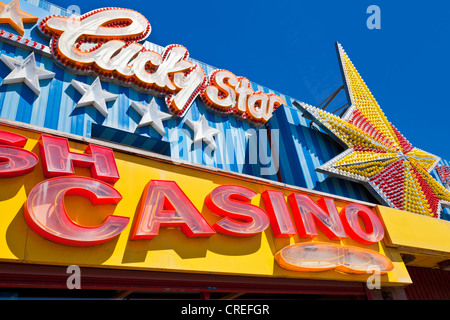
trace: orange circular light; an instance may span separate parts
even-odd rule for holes
[[[342,272],[360,274],[368,273],[370,271],[382,274],[392,271],[394,267],[391,261],[385,256],[375,251],[356,247],[338,245],[333,243],[312,242],[308,243],[300,243],[288,246],[282,249],[275,254],[275,259],[280,266],[286,269],[297,271],[325,271],[334,269]]]

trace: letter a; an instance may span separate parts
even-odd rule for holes
[[[366,13],[371,14],[367,20],[366,24],[368,29],[381,29],[381,8],[376,5],[370,5],[367,9]]]
[[[81,289],[80,279],[81,277],[81,272],[79,267],[75,265],[69,265],[66,271],[67,274],[72,273],[68,278],[66,282],[66,284],[67,288],[71,290],[74,289]]]
[[[208,237],[216,233],[184,193],[174,181],[155,180],[151,180],[147,185],[145,189],[136,219],[131,238],[132,240],[151,239],[157,235],[160,227],[177,227],[181,229],[187,237]]]
[[[379,289],[381,288],[380,279],[380,268],[379,268],[376,266],[370,266],[368,270],[367,269],[367,273],[371,274],[368,278],[366,282],[367,288],[371,290],[374,289]]]

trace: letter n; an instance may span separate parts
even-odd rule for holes
[[[208,237],[216,233],[184,193],[174,181],[155,180],[151,180],[145,188],[131,236],[131,240],[150,239],[158,235],[159,227],[179,227],[187,237]]]
[[[294,193],[288,196],[288,200],[291,207],[298,232],[300,237],[313,238],[318,235],[316,227],[316,224],[327,237],[332,240],[344,239],[346,236],[344,228],[341,222],[335,205],[333,200],[329,198],[322,198],[318,200],[318,203],[314,202],[309,196],[302,194]]]

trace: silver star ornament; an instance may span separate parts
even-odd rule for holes
[[[199,121],[193,121],[189,119],[186,120],[186,124],[192,129],[194,133],[194,137],[193,141],[194,143],[204,141],[207,145],[207,146],[213,150],[217,148],[214,137],[221,131],[217,129],[209,126],[206,118],[201,114]]]
[[[97,77],[91,85],[80,82],[76,80],[72,80],[71,84],[82,96],[74,108],[74,109],[87,106],[92,106],[105,117],[108,115],[106,103],[107,102],[116,100],[118,96],[117,94],[113,94],[107,91],[102,89],[101,83],[99,78]]]
[[[2,84],[14,84],[24,82],[36,95],[40,95],[40,89],[39,80],[46,79],[52,79],[56,74],[43,68],[37,67],[36,64],[34,53],[32,53],[23,60],[19,60],[6,55],[2,54],[0,58],[12,71],[4,78]]]
[[[158,132],[161,136],[165,136],[165,130],[162,121],[170,119],[172,115],[159,110],[155,100],[153,97],[149,105],[145,105],[141,103],[133,101],[130,106],[134,109],[141,115],[141,119],[137,127],[138,128],[145,126],[150,126]]]

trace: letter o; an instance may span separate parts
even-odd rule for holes
[[[381,241],[384,236],[384,229],[382,223],[374,212],[366,206],[360,204],[352,203],[342,209],[339,214],[345,230],[348,235],[353,239],[363,244],[372,244]],[[361,218],[365,226],[366,231],[362,227],[358,218]]]

